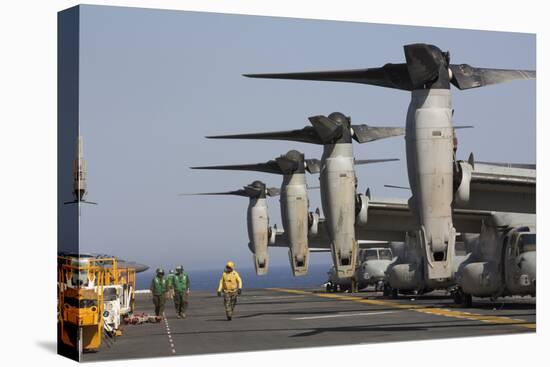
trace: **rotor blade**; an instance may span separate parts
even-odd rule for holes
[[[407,63],[407,67],[412,84],[413,89],[421,88],[425,84],[436,79],[439,75],[440,65],[439,61],[434,58],[434,52],[441,51],[437,50],[434,46],[425,44],[412,44],[403,46]]]
[[[391,185],[384,185],[384,187],[391,188],[399,189],[410,190],[410,188],[408,187],[403,186]]]
[[[458,126],[454,126],[455,131],[457,129],[465,129],[474,128],[474,126],[470,125],[460,125]]]
[[[239,190],[230,191],[222,192],[212,192],[192,193],[184,193],[177,195],[180,196],[198,196],[209,195],[207,196],[214,195],[230,195],[243,196],[247,197],[249,196],[246,192],[245,190],[241,189]]]
[[[308,186],[308,189],[312,190],[316,189],[320,189],[320,186]]]
[[[302,129],[282,131],[278,131],[259,133],[232,134],[230,135],[206,136],[206,138],[213,139],[247,139],[270,140],[277,140],[294,141],[306,143],[322,144],[321,140],[313,127],[308,126]]]
[[[356,141],[360,143],[364,143],[396,136],[405,135],[405,128],[399,127],[374,127],[363,124],[361,125],[351,125],[354,133],[353,137]]]
[[[451,81],[451,83],[461,90],[474,88],[516,80],[527,79],[536,79],[536,71],[532,70],[519,70],[501,69],[479,68],[473,67],[467,64],[451,64],[449,66],[453,75]]]
[[[256,171],[269,173],[276,174],[283,174],[278,164],[274,161],[269,161],[265,163],[246,164],[228,165],[202,166],[189,167],[192,169],[215,170],[229,170],[252,171]]]
[[[394,161],[398,161],[400,160],[396,158],[392,158],[390,159],[373,159],[357,160],[357,159],[354,161],[355,165],[361,165],[365,164],[378,163]]]
[[[243,76],[253,78],[285,79],[298,80],[329,81],[358,83],[404,90],[412,90],[412,84],[408,72],[407,65],[403,63],[398,64],[387,64],[382,67],[376,68],[345,70],[324,71],[289,73],[250,74],[243,74]]]
[[[275,187],[271,187],[266,189],[268,197],[269,196],[271,196],[271,197],[280,195],[280,189]]]
[[[311,174],[315,174],[320,172],[321,168],[321,161],[317,159],[305,159],[306,166],[306,170]]]
[[[247,195],[247,196],[252,197],[258,197],[262,196],[267,192],[265,185],[263,182],[261,187],[255,186],[252,184],[244,186],[243,188]]]
[[[324,144],[325,143],[329,143],[343,135],[343,128],[344,128],[341,124],[334,121],[325,116],[320,115],[318,116],[313,116],[308,118],[313,127]]]

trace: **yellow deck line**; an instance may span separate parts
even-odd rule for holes
[[[536,323],[529,323],[524,320],[500,316],[485,315],[468,312],[432,307],[428,307],[421,305],[406,304],[388,300],[374,299],[367,299],[356,296],[341,295],[330,293],[316,293],[307,291],[279,288],[268,288],[271,290],[289,293],[308,295],[314,295],[319,297],[350,301],[373,305],[384,306],[403,309],[429,314],[448,317],[478,321],[495,324],[507,324],[532,329],[536,329]]]

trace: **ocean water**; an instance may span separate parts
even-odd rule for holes
[[[289,266],[274,266],[269,268],[268,274],[261,276],[256,275],[254,268],[239,268],[237,269],[243,281],[243,288],[270,288],[274,287],[287,288],[293,288],[320,287],[327,281],[328,277],[327,273],[331,265],[319,264],[311,264],[307,275],[299,277],[294,277],[291,273]],[[189,274],[192,290],[209,290],[216,291],[223,269],[214,269],[210,270],[193,270],[185,271]],[[147,271],[142,273],[137,274],[137,289],[148,289],[151,281],[154,275],[154,271]]]

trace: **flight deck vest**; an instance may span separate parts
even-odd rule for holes
[[[179,293],[183,292],[187,289],[188,281],[188,274],[184,273],[180,275],[176,274],[171,278],[172,284],[173,289],[174,287],[175,292]]]
[[[222,289],[226,292],[235,292],[242,284],[241,278],[240,278],[239,274],[235,271],[228,272],[230,273],[224,272],[222,273],[222,277],[220,283]]]
[[[167,280],[164,278],[159,278],[160,277],[156,276],[153,278],[151,290],[153,294],[153,295],[157,296],[162,295],[167,291]]]

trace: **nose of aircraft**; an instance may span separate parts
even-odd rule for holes
[[[385,276],[385,272],[387,268],[389,263],[388,261],[372,260],[368,261],[363,264],[363,269],[364,273],[369,275],[371,279],[372,278],[381,278]]]

